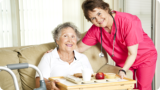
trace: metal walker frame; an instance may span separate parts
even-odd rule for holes
[[[15,75],[12,70],[17,69],[21,69],[30,67],[36,70],[38,73],[40,77],[40,87],[38,88],[33,89],[36,90],[47,90],[46,87],[45,80],[44,82],[43,77],[39,69],[34,65],[33,65],[26,63],[22,63],[18,64],[9,64],[5,66],[0,66],[0,71],[3,70],[4,70],[11,74],[12,77],[14,81],[15,89],[18,90],[19,90],[19,87],[16,76]]]

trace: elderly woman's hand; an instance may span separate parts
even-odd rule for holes
[[[60,82],[58,81],[60,80],[52,80],[51,82],[50,80],[51,89],[49,90],[60,90],[60,89],[56,87],[56,83]]]

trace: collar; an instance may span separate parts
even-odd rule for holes
[[[60,57],[57,50],[57,46],[52,52],[52,53],[56,59],[57,58],[60,59]],[[74,51],[74,56],[75,54],[74,58],[75,60],[79,60],[80,56],[79,54],[81,54],[75,50]]]
[[[117,13],[117,11],[113,10],[114,11],[110,11],[113,13]]]

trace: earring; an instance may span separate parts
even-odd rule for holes
[[[58,48],[58,46],[60,45],[56,44]]]

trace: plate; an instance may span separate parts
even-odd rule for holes
[[[120,80],[120,78],[116,76],[115,77],[114,79],[107,79],[106,75],[104,79],[99,79],[99,80],[95,78],[96,72],[95,74],[94,72],[93,77],[92,76],[90,81],[83,81],[83,79],[78,77],[76,77],[72,75],[66,76],[65,79],[73,83],[78,84],[83,84],[94,83],[98,83],[111,82],[115,82]],[[107,74],[109,73],[105,73],[103,74]]]

